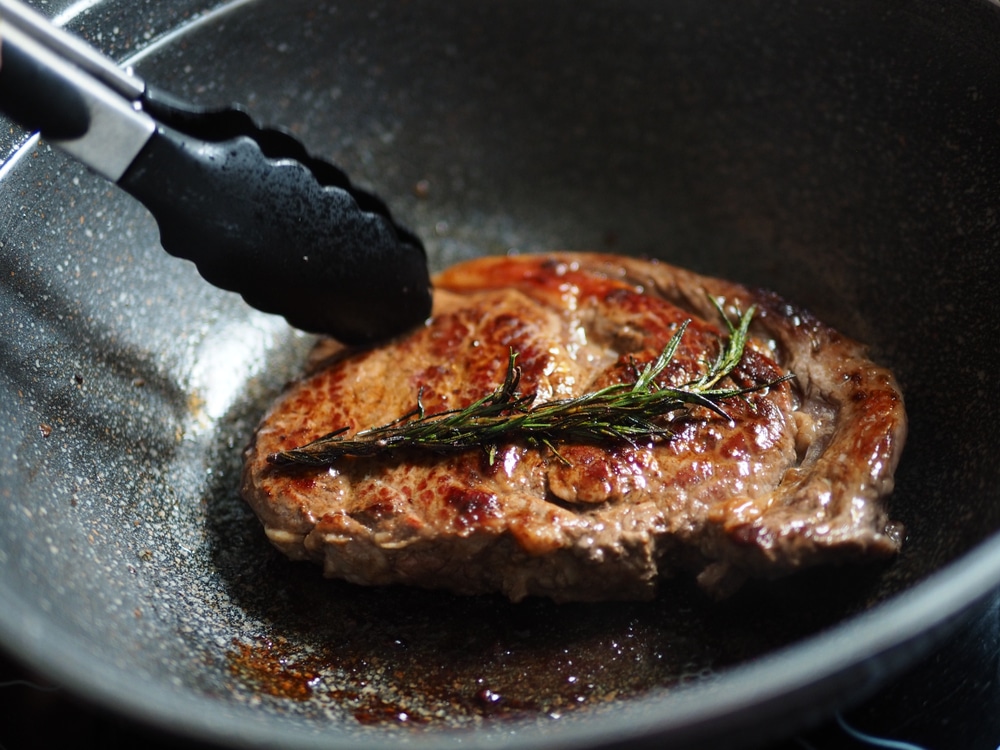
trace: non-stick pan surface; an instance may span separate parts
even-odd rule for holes
[[[909,529],[904,552],[888,565],[830,570],[749,588],[726,603],[710,603],[686,581],[668,582],[652,604],[560,605],[342,585],[277,555],[237,495],[240,454],[268,401],[296,371],[312,341],[201,281],[193,268],[162,253],[153,220],[129,198],[42,143],[29,139],[0,171],[0,636],[7,650],[78,693],[156,726],[234,746],[341,747],[585,747],[644,742],[659,747],[746,746],[799,729],[862,697],[926,653],[1000,583],[997,366],[1000,73],[1000,16],[990,2],[610,2],[444,1],[171,3],[108,2],[40,6],[120,59],[131,56],[144,79],[203,104],[243,101],[264,122],[282,124],[382,196],[426,239],[433,268],[486,252],[591,249],[661,257],[693,269],[775,289],[870,346],[875,357],[895,369],[904,388],[912,424],[891,511]],[[3,128],[2,147],[15,149],[26,136]]]

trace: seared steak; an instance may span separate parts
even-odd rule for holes
[[[711,593],[724,596],[750,576],[771,577],[822,563],[878,559],[896,553],[902,536],[883,508],[907,431],[902,396],[891,373],[867,359],[863,347],[774,295],[681,270],[666,264],[614,256],[563,253],[540,256],[490,257],[458,265],[436,277],[434,313],[424,327],[377,349],[349,350],[327,341],[320,344],[309,373],[281,396],[261,424],[246,455],[243,494],[261,520],[270,541],[292,558],[320,562],[326,575],[364,584],[401,583],[471,593],[500,591],[513,600],[536,594],[562,601],[652,597],[659,577],[690,570]],[[633,381],[637,368],[654,359],[685,320],[692,320],[672,361],[660,378],[674,386],[693,380],[716,355],[725,324],[711,298],[722,302],[729,316],[757,306],[743,360],[727,381],[742,386],[772,382],[789,371],[794,379],[724,403],[728,419],[700,407],[675,415],[668,439],[641,445],[618,443],[545,446],[521,441],[499,446],[492,462],[484,449],[445,454],[400,450],[380,457],[340,458],[329,468],[273,466],[267,456],[300,446],[344,426],[352,433],[389,422],[415,408],[418,390],[427,413],[467,406],[502,382],[512,347],[522,368],[521,393],[535,393],[535,402],[574,397],[611,383]]]

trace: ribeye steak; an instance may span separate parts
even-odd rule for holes
[[[283,392],[262,422],[246,455],[243,494],[262,522],[269,540],[293,559],[315,560],[329,576],[369,585],[400,583],[470,594],[500,591],[514,601],[533,594],[566,601],[654,597],[658,577],[690,570],[707,591],[723,597],[749,577],[775,577],[818,564],[883,558],[897,551],[903,534],[883,507],[906,434],[902,395],[891,373],[867,359],[864,348],[776,296],[657,262],[607,255],[560,253],[484,258],[455,266],[436,277],[433,315],[423,327],[380,347],[350,351],[328,340],[320,343],[306,375]],[[700,406],[673,416],[671,437],[636,445],[620,442],[550,446],[521,440],[498,446],[492,463],[485,449],[443,454],[402,449],[383,456],[339,459],[329,468],[274,466],[267,456],[303,445],[340,427],[355,432],[390,422],[414,408],[419,391],[426,413],[462,407],[488,393],[502,382],[512,348],[522,369],[520,392],[535,394],[535,402],[574,397],[612,383],[634,380],[637,368],[654,359],[684,321],[692,320],[662,379],[674,385],[692,381],[714,357],[726,330],[717,303],[733,318],[755,305],[745,357],[727,382],[743,385],[766,383],[792,372],[794,379],[725,403],[727,419]]]

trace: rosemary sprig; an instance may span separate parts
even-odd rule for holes
[[[495,390],[466,407],[427,415],[418,392],[416,409],[387,424],[358,432],[351,439],[344,436],[348,428],[339,429],[305,445],[267,456],[272,464],[326,466],[345,456],[366,457],[404,448],[419,448],[442,453],[477,448],[485,448],[492,464],[498,443],[520,438],[549,446],[558,455],[553,443],[622,442],[637,446],[638,441],[661,440],[671,436],[668,415],[697,405],[730,419],[719,403],[770,387],[792,376],[746,387],[719,387],[719,382],[741,362],[754,309],[749,309],[734,326],[716,302],[728,329],[728,336],[702,376],[681,386],[663,386],[656,381],[674,356],[690,321],[681,325],[655,361],[647,364],[632,383],[614,384],[574,398],[555,400],[532,406],[535,395],[518,392],[521,370],[516,364],[517,352],[511,350],[504,380]]]

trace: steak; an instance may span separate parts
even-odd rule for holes
[[[246,454],[242,491],[273,544],[294,560],[311,560],[323,566],[325,575],[367,585],[405,584],[471,594],[500,591],[512,600],[544,595],[558,601],[652,598],[659,577],[690,573],[713,596],[727,596],[750,577],[775,577],[820,564],[866,561],[892,556],[902,543],[902,527],[889,521],[885,505],[907,430],[903,400],[893,374],[869,360],[863,347],[777,296],[656,262],[608,255],[561,253],[475,259],[436,276],[433,314],[423,327],[380,347],[352,351],[329,340],[320,341],[303,378],[287,387],[262,421]],[[552,445],[526,440],[448,453],[401,449],[375,456],[339,458],[327,467],[276,466],[268,456],[298,447],[343,427],[349,435],[412,413],[419,397],[427,414],[468,406],[503,382],[512,349],[521,369],[520,394],[534,394],[534,404],[578,396],[613,383],[633,382],[640,367],[654,360],[684,323],[690,321],[673,358],[660,376],[664,384],[679,386],[700,377],[728,331],[720,310],[732,319],[755,307],[743,358],[725,381],[731,386],[759,388],[723,404],[724,415],[696,405],[670,416],[670,436],[654,440]]]

